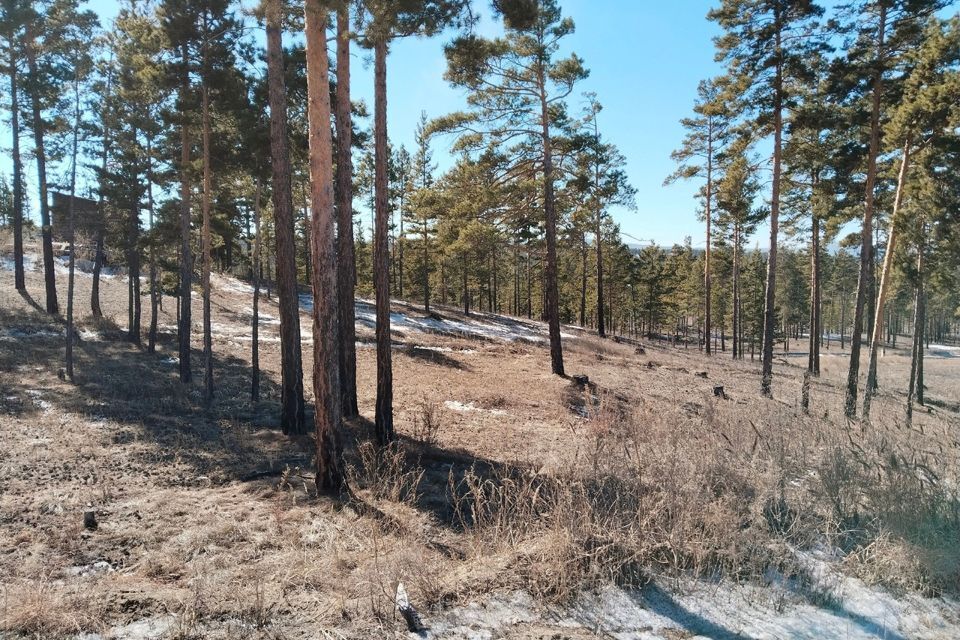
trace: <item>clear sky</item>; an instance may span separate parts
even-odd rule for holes
[[[676,0],[668,3],[643,0],[560,0],[564,14],[573,18],[577,31],[566,39],[562,53],[575,52],[584,59],[591,76],[581,83],[572,99],[579,102],[582,92],[595,92],[604,108],[599,117],[602,134],[625,153],[629,180],[637,190],[637,211],[614,211],[628,242],[681,243],[686,236],[692,236],[694,246],[703,246],[701,223],[697,220],[694,196],[698,183],[678,183],[664,188],[663,180],[674,169],[669,153],[680,144],[684,134],[678,120],[690,113],[698,82],[722,70],[713,59],[712,38],[718,31],[705,17],[713,3],[706,0]],[[392,142],[412,148],[414,130],[422,109],[432,117],[464,107],[464,93],[449,86],[443,79],[445,64],[442,48],[450,33],[430,39],[398,41],[393,45],[388,63],[388,126]],[[372,107],[373,87],[372,66],[365,51],[355,50],[352,87],[356,98],[362,98]],[[88,6],[98,12],[105,26],[116,13],[117,3],[110,0],[92,0]],[[484,18],[479,30],[488,33],[496,30],[488,0],[476,0],[476,9]],[[443,167],[448,141],[437,140],[434,155]],[[0,170],[9,174],[9,157],[5,153]],[[8,129],[0,141],[8,149]],[[30,190],[34,189],[31,170],[27,176]],[[28,136],[24,136],[25,151],[30,146]]]

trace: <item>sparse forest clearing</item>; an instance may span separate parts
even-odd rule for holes
[[[957,0],[707,0],[691,2],[516,0],[3,0],[0,4],[0,640],[502,640],[901,640],[960,639],[960,15]]]
[[[799,409],[804,358],[795,353],[777,366],[777,398],[757,397],[758,365],[644,341],[644,352],[565,326],[564,338],[569,370],[589,375],[588,389],[550,374],[544,324],[439,307],[431,317],[415,306],[398,303],[393,308],[398,442],[378,464],[370,444],[375,368],[369,305],[357,303],[358,363],[361,417],[347,422],[344,435],[354,500],[338,503],[316,495],[311,470],[312,443],[283,437],[277,426],[279,360],[275,300],[261,300],[262,402],[249,403],[251,287],[225,275],[214,279],[214,368],[223,392],[207,412],[199,389],[177,382],[174,298],[164,298],[157,354],[147,354],[125,341],[126,282],[117,276],[102,282],[104,321],[80,320],[76,385],[60,380],[63,324],[51,321],[4,280],[0,286],[0,385],[1,395],[0,521],[3,629],[13,637],[126,638],[406,638],[406,625],[394,610],[395,583],[401,582],[436,638],[676,638],[684,637],[948,638],[960,633],[960,609],[953,596],[938,594],[958,574],[957,539],[937,501],[957,482],[958,352],[947,347],[928,356],[929,409],[917,412],[912,429],[902,424],[903,375],[910,359],[898,351],[885,355],[876,422],[866,434],[843,418],[843,368],[825,356],[823,377],[812,386],[810,418]],[[28,294],[41,295],[41,273],[27,271]],[[97,529],[84,529],[83,511],[97,513]],[[77,296],[88,295],[91,278],[79,275]],[[713,396],[715,385],[723,385],[727,400]]]

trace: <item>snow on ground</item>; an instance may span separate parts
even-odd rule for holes
[[[937,344],[930,344],[928,348],[928,353],[936,357],[951,358],[960,357],[960,346]]]
[[[23,260],[25,271],[32,271],[39,268],[39,256],[36,254],[24,254]],[[15,264],[13,256],[2,256],[0,259],[0,269],[8,271],[15,271]]]
[[[494,314],[475,312],[467,319],[446,317],[438,315],[421,316],[394,311],[390,315],[391,329],[399,331],[440,334],[455,337],[473,337],[495,341],[522,341],[544,343],[548,341],[548,330],[546,324],[522,320]],[[358,326],[374,328],[376,323],[374,301],[357,298],[355,315]],[[312,313],[313,302],[311,294],[301,293],[299,297],[301,309]],[[562,338],[575,338],[573,334],[561,333]]]
[[[869,640],[945,639],[960,637],[960,603],[943,599],[930,599],[911,594],[895,597],[881,589],[870,587],[855,578],[841,577],[824,561],[816,561],[826,573],[819,579],[829,581],[825,597],[806,597],[795,588],[775,583],[768,586],[700,582],[684,583],[677,593],[655,580],[637,592],[611,587],[579,597],[570,607],[553,609],[540,606],[524,591],[498,595],[483,603],[473,603],[444,612],[427,622],[431,629],[428,638],[478,640],[498,637],[518,625],[545,625],[552,631],[587,631],[600,637],[621,640],[665,640],[681,637],[709,638],[720,640],[731,638],[835,640]]]
[[[448,409],[458,412],[466,413],[469,412],[482,412],[494,415],[505,415],[508,413],[501,409],[486,409],[476,406],[473,402],[465,403],[453,400],[448,400],[444,402],[444,406]]]

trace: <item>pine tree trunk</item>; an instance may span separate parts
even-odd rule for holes
[[[462,290],[463,294],[462,301],[465,316],[470,314],[470,299],[469,288],[467,255],[465,251],[462,255],[461,273],[462,271]]]
[[[128,330],[127,339],[138,347],[141,343],[140,266],[139,243],[140,220],[139,215],[139,174],[135,170],[129,187],[131,191],[130,207],[128,212],[126,246],[126,257],[128,269]],[[134,128],[132,138],[137,139],[138,132]]]
[[[860,357],[865,307],[868,295],[872,290],[873,242],[873,220],[877,166],[877,158],[880,152],[880,113],[883,90],[883,70],[885,58],[885,43],[887,12],[887,3],[880,3],[880,12],[877,47],[871,100],[870,135],[865,188],[865,199],[864,214],[861,233],[861,246],[860,265],[850,346],[851,346],[845,401],[845,415],[850,418],[855,417],[859,380]]]
[[[733,343],[732,356],[734,360],[738,359],[742,359],[742,350],[740,325],[742,324],[740,295],[740,252],[741,244],[739,223],[735,222],[734,226],[733,257],[732,280],[733,278],[733,300],[732,323]]]
[[[532,319],[532,293],[531,289],[532,285],[531,264],[531,255],[528,247],[528,250],[526,256],[526,291],[527,295],[526,302],[526,314],[528,319]]]
[[[377,375],[377,388],[375,418],[375,430],[377,443],[382,447],[394,440],[392,366],[390,319],[390,267],[388,239],[389,212],[388,197],[388,179],[387,93],[386,63],[388,44],[386,40],[380,38],[374,46],[375,105],[374,141],[375,145],[375,213],[376,219],[374,243],[374,281],[376,309]]]
[[[913,328],[911,362],[906,409],[907,425],[912,424],[913,406],[916,399],[918,366],[923,347],[919,322],[920,320],[922,299],[923,257],[924,250],[922,244],[918,248],[917,271],[917,280],[915,296]]]
[[[544,66],[541,62],[538,66],[538,85],[541,109],[540,118],[542,140],[546,250],[545,292],[546,302],[546,313],[549,330],[551,363],[552,373],[559,376],[565,376],[560,331],[557,250],[556,226],[557,222],[555,210],[553,164],[548,103],[546,93],[546,78]]]
[[[212,254],[211,221],[212,173],[210,165],[210,136],[209,89],[207,85],[206,68],[207,68],[206,51],[204,51],[204,76],[202,80],[202,146],[203,168],[202,219],[202,286],[203,308],[203,347],[205,400],[208,405],[212,404],[214,395],[211,312],[211,270]]]
[[[251,403],[257,403],[260,399],[259,333],[259,309],[261,262],[261,234],[260,215],[262,183],[258,175],[256,183],[254,206],[254,242],[251,268],[254,292],[253,291],[251,338]]]
[[[429,241],[429,230],[425,218],[422,225],[423,261],[423,281],[424,307],[426,313],[430,314],[430,264]]]
[[[304,409],[303,374],[295,241],[287,120],[286,93],[284,77],[281,25],[281,0],[268,0],[266,11],[268,81],[271,128],[272,201],[274,210],[276,283],[280,324],[281,374],[281,427],[284,434],[299,435],[307,432]]]
[[[181,53],[182,74],[179,100],[181,113],[180,199],[181,258],[180,263],[180,284],[178,334],[179,360],[179,375],[182,383],[189,383],[192,379],[191,361],[192,305],[192,282],[193,262],[191,232],[191,197],[189,169],[190,161],[190,146],[187,110],[187,97],[190,90],[188,49],[184,44]]]
[[[10,123],[12,139],[11,155],[13,174],[13,229],[15,284],[16,289],[22,293],[26,292],[24,264],[23,225],[23,170],[20,149],[19,107],[16,48],[12,45],[9,49],[10,57],[9,66],[11,113]]]
[[[355,294],[356,278],[355,249],[352,202],[353,197],[352,170],[352,119],[350,95],[350,28],[348,3],[340,3],[337,13],[337,42],[336,75],[337,79],[335,116],[337,141],[336,202],[338,221],[337,252],[340,346],[339,359],[341,406],[344,417],[358,416],[356,370]],[[429,296],[428,291],[425,295],[427,309],[429,312]]]
[[[606,328],[604,286],[604,272],[602,244],[602,210],[598,207],[595,213],[595,221],[596,264],[597,280],[597,322],[598,336],[602,338],[606,337]]]
[[[712,315],[711,308],[712,304],[711,267],[712,241],[712,194],[713,186],[712,181],[713,159],[713,139],[712,118],[709,118],[707,141],[708,146],[706,162],[707,176],[705,203],[706,237],[704,271],[704,301],[705,313],[704,317],[705,327],[705,333],[708,337],[706,341],[706,355],[711,356],[711,346],[709,337],[711,334]]]
[[[862,414],[863,420],[869,420],[871,407],[871,399],[874,394],[877,383],[877,363],[879,343],[882,339],[883,315],[885,302],[889,291],[895,252],[898,238],[898,217],[910,161],[911,143],[909,136],[903,148],[895,196],[889,225],[888,240],[883,263],[870,344],[869,354],[867,383],[864,392]]]
[[[69,252],[67,307],[67,324],[65,336],[65,366],[66,376],[69,381],[74,382],[74,364],[73,349],[75,336],[74,323],[75,258],[75,210],[76,176],[80,122],[81,118],[80,105],[79,79],[74,77],[74,102],[75,110],[72,134],[71,168],[70,173],[70,191],[68,209],[68,232]]]
[[[313,385],[315,402],[316,464],[316,484],[318,491],[338,491],[345,487],[345,482],[339,434],[341,419],[341,398],[339,369],[338,290],[332,156],[333,152],[330,131],[331,114],[326,41],[327,11],[321,7],[321,0],[307,0],[305,7],[306,20],[309,140],[309,161],[311,180],[311,221],[313,309],[314,365]]]
[[[587,256],[586,231],[581,234],[581,276],[580,299],[580,306],[579,319],[581,327],[586,327],[586,304],[587,282]]]
[[[775,305],[777,250],[779,221],[782,144],[782,135],[783,125],[782,121],[783,95],[782,60],[777,60],[773,101],[774,119],[774,138],[772,184],[770,220],[770,242],[767,266],[764,302],[764,316],[761,358],[761,394],[768,397],[772,396],[772,378],[773,350],[776,312]],[[782,54],[781,27],[777,22],[776,44],[778,59]]]
[[[59,311],[56,288],[52,239],[52,231],[48,201],[48,188],[46,172],[46,157],[44,127],[39,96],[35,89],[30,91],[31,97],[34,141],[35,146],[34,153],[37,165],[37,178],[39,193],[39,206],[41,221],[42,248],[45,286],[46,310],[48,314],[57,315]],[[31,35],[28,45],[25,47],[30,78],[35,82],[39,81],[35,49],[35,41]]]
[[[149,268],[151,313],[148,337],[148,353],[154,353],[158,334],[158,309],[160,301],[160,296],[158,290],[158,278],[155,243],[156,238],[151,237],[149,258],[150,262]],[[147,142],[147,195],[149,220],[151,235],[154,230],[155,214],[155,205],[153,195],[153,173],[152,140],[148,135]]]
[[[820,317],[819,313],[820,301],[820,220],[815,212],[812,217],[811,230],[810,294],[809,335],[808,372],[814,376],[819,376],[820,366],[819,350],[820,346]]]

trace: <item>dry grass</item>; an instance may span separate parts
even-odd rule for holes
[[[811,416],[799,410],[801,370],[793,357],[776,367],[776,400],[759,400],[757,365],[649,345],[642,356],[631,346],[584,336],[566,341],[567,368],[591,376],[584,388],[549,374],[544,346],[414,334],[404,335],[394,363],[398,443],[379,453],[368,441],[374,397],[372,349],[359,349],[362,418],[350,424],[345,435],[353,499],[337,503],[315,496],[310,479],[310,441],[289,441],[275,430],[279,357],[276,342],[263,341],[264,399],[257,407],[248,402],[248,295],[224,289],[215,295],[217,402],[207,410],[198,389],[176,380],[173,301],[165,300],[158,354],[151,355],[124,342],[125,282],[104,281],[105,321],[79,323],[96,336],[79,346],[77,384],[59,381],[63,329],[17,295],[5,279],[0,286],[0,330],[36,334],[0,342],[0,539],[11,541],[0,559],[0,635],[54,638],[152,620],[175,638],[402,637],[403,624],[393,613],[393,591],[401,580],[418,608],[440,607],[503,588],[522,587],[546,601],[564,601],[584,589],[611,582],[638,586],[654,575],[696,575],[762,581],[774,574],[809,584],[797,551],[819,547],[839,549],[849,572],[890,588],[933,594],[960,589],[957,412],[939,405],[917,413],[911,429],[902,420],[902,354],[890,352],[884,359],[875,421],[868,430],[842,420],[841,358],[825,358],[825,374],[813,383]],[[931,360],[926,367],[931,398],[950,407],[958,377],[953,363]],[[99,530],[83,531],[79,517],[89,502],[98,511]],[[35,300],[43,289],[38,273],[29,273],[28,286]],[[86,301],[88,281],[78,277],[78,299]],[[714,398],[712,385],[723,384],[730,399]],[[471,408],[460,412],[443,406],[447,399]],[[262,336],[275,337],[276,326],[263,325]],[[273,303],[263,303],[263,313],[277,315]]]

